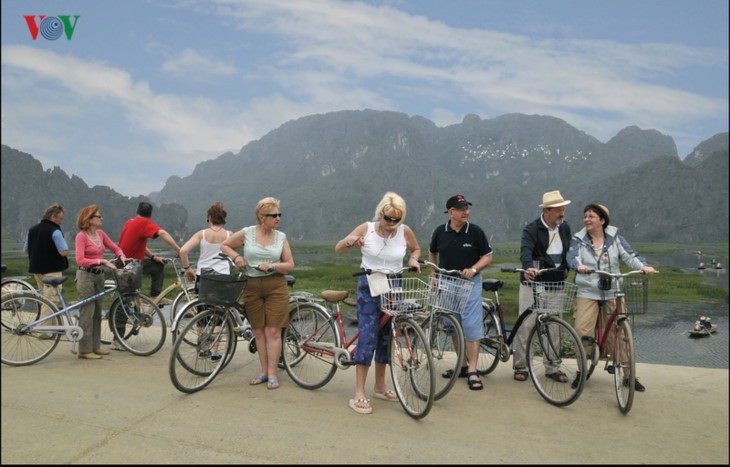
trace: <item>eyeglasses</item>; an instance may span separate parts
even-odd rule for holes
[[[276,218],[280,218],[282,217],[282,213],[277,213],[275,214],[264,214],[265,217]]]
[[[103,216],[99,215],[92,215],[92,218],[98,218],[103,219]]]
[[[384,214],[382,216],[384,221],[391,223],[397,223],[401,221],[401,218],[396,218],[388,216]]]

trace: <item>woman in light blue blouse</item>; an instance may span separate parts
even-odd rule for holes
[[[221,244],[221,252],[231,258],[238,268],[248,267],[249,278],[244,289],[244,299],[247,317],[255,333],[259,358],[262,372],[251,380],[250,385],[267,384],[267,389],[275,389],[279,387],[278,374],[278,365],[281,353],[281,330],[289,325],[288,289],[285,275],[291,273],[295,266],[290,246],[285,234],[277,229],[281,221],[280,200],[268,196],[258,202],[256,208],[257,225],[246,227],[235,233]],[[243,245],[243,254],[239,254],[237,249]]]

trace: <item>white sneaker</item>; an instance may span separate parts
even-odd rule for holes
[[[126,347],[125,349],[115,338],[112,343],[110,347],[110,349],[120,351],[126,351]]]

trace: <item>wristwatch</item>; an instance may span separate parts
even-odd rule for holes
[[[476,269],[472,267],[471,270],[474,274],[477,274],[478,272]]]

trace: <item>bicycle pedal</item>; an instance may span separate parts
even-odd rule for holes
[[[609,365],[606,367],[606,371],[610,374],[612,375],[615,374],[615,369],[614,365]]]

